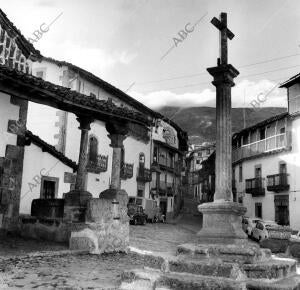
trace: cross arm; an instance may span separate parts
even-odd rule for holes
[[[211,22],[215,27],[221,31],[221,30],[226,29],[226,33],[227,37],[231,40],[233,39],[234,35],[224,24],[215,17],[211,20]]]

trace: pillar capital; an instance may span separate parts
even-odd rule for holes
[[[122,123],[115,121],[110,121],[106,123],[106,129],[108,132],[109,133],[108,136],[111,140],[111,142],[110,146],[114,148],[122,148],[123,146],[123,142],[127,136],[128,132],[128,123]]]
[[[109,134],[108,137],[110,138],[111,142],[110,146],[114,148],[123,148],[123,142],[126,138],[126,136],[118,134]]]
[[[235,84],[233,80],[235,77],[239,75],[239,71],[236,69],[230,64],[225,64],[227,65],[220,65],[216,67],[207,68],[207,70],[214,78],[212,84],[217,87],[220,86],[228,86],[233,87]]]
[[[90,125],[93,121],[94,123],[94,119],[90,117],[86,116],[77,115],[77,118],[76,118],[79,123],[80,124],[78,128],[81,130],[90,130]]]

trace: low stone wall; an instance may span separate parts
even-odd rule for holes
[[[79,230],[86,228],[84,223],[65,223],[62,219],[48,218],[40,218],[29,216],[20,216],[19,221],[19,230],[18,232],[22,237],[29,238],[59,242],[68,244],[72,232]]]
[[[87,206],[85,228],[83,229],[72,232],[70,240],[70,249],[75,250],[90,250],[91,253],[97,253],[95,254],[114,252],[127,252],[129,244],[129,218],[127,214],[127,209],[128,197],[125,191],[121,190],[114,190],[110,189],[102,193],[98,199],[90,199]]]

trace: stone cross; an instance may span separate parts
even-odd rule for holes
[[[221,64],[227,64],[228,62],[228,48],[227,39],[228,37],[231,41],[233,39],[234,35],[227,27],[227,14],[225,13],[221,13],[220,16],[220,20],[215,17],[211,20],[211,22],[216,28],[220,30],[220,60]]]

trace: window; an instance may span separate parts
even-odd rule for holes
[[[92,162],[96,163],[97,162],[98,148],[98,141],[96,137],[92,136],[91,138],[90,136],[89,145],[89,161]]]
[[[262,218],[262,203],[255,203],[255,216],[258,218]]]
[[[138,197],[144,197],[144,191],[142,189],[138,189],[137,194]]]
[[[196,164],[200,164],[201,162],[200,158],[199,160],[198,158],[196,161]]]
[[[240,164],[239,167],[239,182],[242,182],[243,180],[243,171],[242,164]]]
[[[260,136],[259,140],[261,140],[265,139],[265,128],[263,128],[259,130],[259,138]]]
[[[279,166],[279,173],[282,174],[286,174],[287,173],[286,164],[287,163],[280,163]]]
[[[144,153],[140,153],[139,156],[139,164],[142,165],[140,164],[144,165],[145,163],[145,157]]]
[[[202,157],[202,152],[198,152],[198,157]]]
[[[255,178],[261,178],[262,174],[262,172],[261,165],[256,165],[255,168]]]
[[[36,73],[36,77],[43,79],[44,79],[44,71],[37,71]]]
[[[58,185],[59,179],[54,177],[42,176],[41,181],[41,190],[40,195],[41,199],[53,199],[57,197],[58,189]]]

